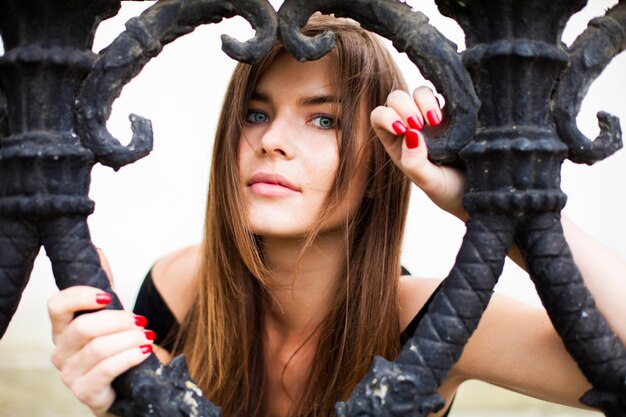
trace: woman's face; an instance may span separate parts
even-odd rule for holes
[[[332,75],[336,68],[333,59],[328,56],[317,61],[301,63],[286,54],[281,54],[261,77],[248,104],[244,128],[239,143],[239,171],[246,202],[248,221],[252,232],[261,236],[288,237],[300,237],[306,235],[316,223],[328,193],[333,184],[339,163],[338,138],[338,101]],[[357,209],[363,195],[366,179],[366,169],[364,167],[355,173],[348,194],[340,199],[339,205],[322,228],[323,232],[338,229]]]

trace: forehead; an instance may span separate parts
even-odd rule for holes
[[[329,55],[315,61],[300,62],[295,59],[286,53],[281,53],[276,58],[268,67],[264,72],[257,83],[255,90],[264,93],[281,92],[288,93],[292,95],[305,95],[325,93],[326,94],[333,93],[337,90],[336,86],[337,74],[337,66],[333,57]]]

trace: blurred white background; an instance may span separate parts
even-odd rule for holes
[[[155,128],[154,149],[151,155],[114,173],[110,168],[96,166],[93,171],[90,197],[96,202],[96,211],[89,219],[93,242],[106,253],[114,271],[117,291],[127,308],[132,308],[135,295],[146,272],[157,258],[177,248],[198,242],[202,236],[203,215],[214,132],[223,96],[234,62],[221,51],[220,34],[226,33],[245,41],[254,33],[243,18],[234,18],[217,25],[205,26],[169,45],[127,86],[117,101],[108,124],[110,131],[125,143],[131,138],[128,114],[135,113],[151,119]],[[602,243],[626,257],[626,245],[622,244],[626,228],[622,219],[626,211],[626,197],[620,178],[626,178],[626,151],[621,152],[591,167],[565,163],[563,170],[562,187],[569,197],[565,213]],[[42,250],[17,313],[0,345],[0,367],[50,368],[49,355],[52,349],[45,301],[57,291],[48,261]],[[422,277],[445,277],[452,265],[464,231],[462,223],[434,207],[418,189],[413,191],[402,263],[415,275]],[[605,109],[626,121],[626,108],[623,97],[626,93],[626,53],[615,59],[591,88],[579,116],[579,128],[590,137],[595,137],[598,131],[595,112]],[[123,23],[154,3],[147,2],[124,2],[121,12],[117,16],[102,23],[97,32],[94,48],[96,52],[110,43],[124,28]],[[497,290],[532,304],[539,302],[526,274],[514,265],[508,263]],[[425,13],[438,29],[464,49],[463,34],[457,24],[439,14],[432,0],[411,0],[409,4]],[[569,45],[585,27],[590,18],[599,15],[618,1],[591,0],[589,6],[574,16],[567,26],[563,39]],[[406,56],[393,50],[411,88],[425,83]],[[272,1],[276,9],[283,1]]]

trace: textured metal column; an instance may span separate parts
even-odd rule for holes
[[[626,351],[597,309],[571,257],[560,227],[560,212],[567,198],[560,188],[560,169],[565,157],[577,162],[594,163],[622,147],[620,126],[616,117],[601,112],[599,117],[602,134],[592,143],[575,127],[575,117],[589,85],[614,56],[626,48],[626,2],[622,1],[603,17],[594,20],[587,31],[567,50],[559,39],[570,16],[584,6],[587,1],[499,0],[436,0],[441,12],[459,22],[466,35],[467,50],[460,56],[439,32],[428,24],[428,18],[399,2],[368,0],[286,0],[279,13],[281,35],[293,55],[303,59],[317,58],[332,47],[332,33],[308,39],[297,32],[315,10],[355,19],[365,27],[392,40],[399,51],[404,51],[446,98],[451,116],[450,126],[428,142],[431,160],[462,165],[469,184],[463,203],[470,216],[464,241],[454,266],[415,333],[393,363],[379,358],[348,401],[337,406],[339,416],[423,416],[444,406],[436,391],[478,323],[501,270],[501,263],[515,238],[529,266],[529,271],[551,319],[569,351],[594,388],[580,400],[603,410],[607,416],[626,416]]]
[[[216,23],[227,17],[242,15],[258,29],[257,38],[245,44],[224,37],[224,48],[235,58],[247,61],[257,61],[273,43],[276,35],[276,18],[273,10],[265,0],[236,2],[203,0],[161,1],[127,24],[127,31],[98,56],[91,49],[94,33],[100,21],[115,14],[120,8],[120,0],[0,0],[0,29],[6,52],[0,59],[0,134],[0,316],[0,337],[4,334],[27,283],[35,256],[43,244],[51,261],[57,285],[60,289],[75,285],[91,285],[112,293],[113,301],[107,308],[122,308],[107,279],[89,235],[87,216],[93,212],[94,204],[88,197],[91,169],[97,161],[117,169],[147,155],[152,149],[151,122],[137,116],[131,116],[134,138],[128,146],[123,146],[108,134],[104,128],[112,103],[127,82],[168,43],[206,23]],[[162,366],[154,355],[113,382],[118,395],[111,411],[122,416],[219,416],[219,408],[207,401],[189,376],[184,358],[177,358],[168,366]]]

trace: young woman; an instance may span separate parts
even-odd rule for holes
[[[164,362],[174,354],[185,353],[193,376],[209,399],[223,408],[224,416],[331,416],[336,402],[346,398],[368,369],[375,354],[393,358],[418,324],[425,304],[439,282],[414,278],[401,272],[400,250],[411,180],[444,210],[462,218],[463,175],[459,171],[430,164],[420,128],[439,124],[443,115],[431,90],[419,88],[410,96],[394,63],[375,37],[349,21],[317,16],[310,21],[306,31],[311,35],[330,29],[337,34],[337,47],[320,61],[299,63],[277,45],[261,65],[238,65],[226,96],[216,137],[203,243],[166,256],[154,265],[140,292],[135,315],[124,311],[99,311],[72,319],[76,311],[101,309],[111,298],[95,288],[75,287],[61,292],[48,302],[56,348],[51,359],[74,394],[97,415],[104,416],[116,396],[110,385],[113,378],[142,361],[153,349]],[[495,295],[479,327],[439,391],[449,405],[459,384],[470,378],[479,379],[547,400],[582,407],[578,399],[590,387],[563,346],[544,312]],[[626,341],[622,289],[614,284],[626,271],[626,263],[604,250],[565,219],[566,236],[590,290],[616,332]],[[159,334],[145,329],[146,317]]]

